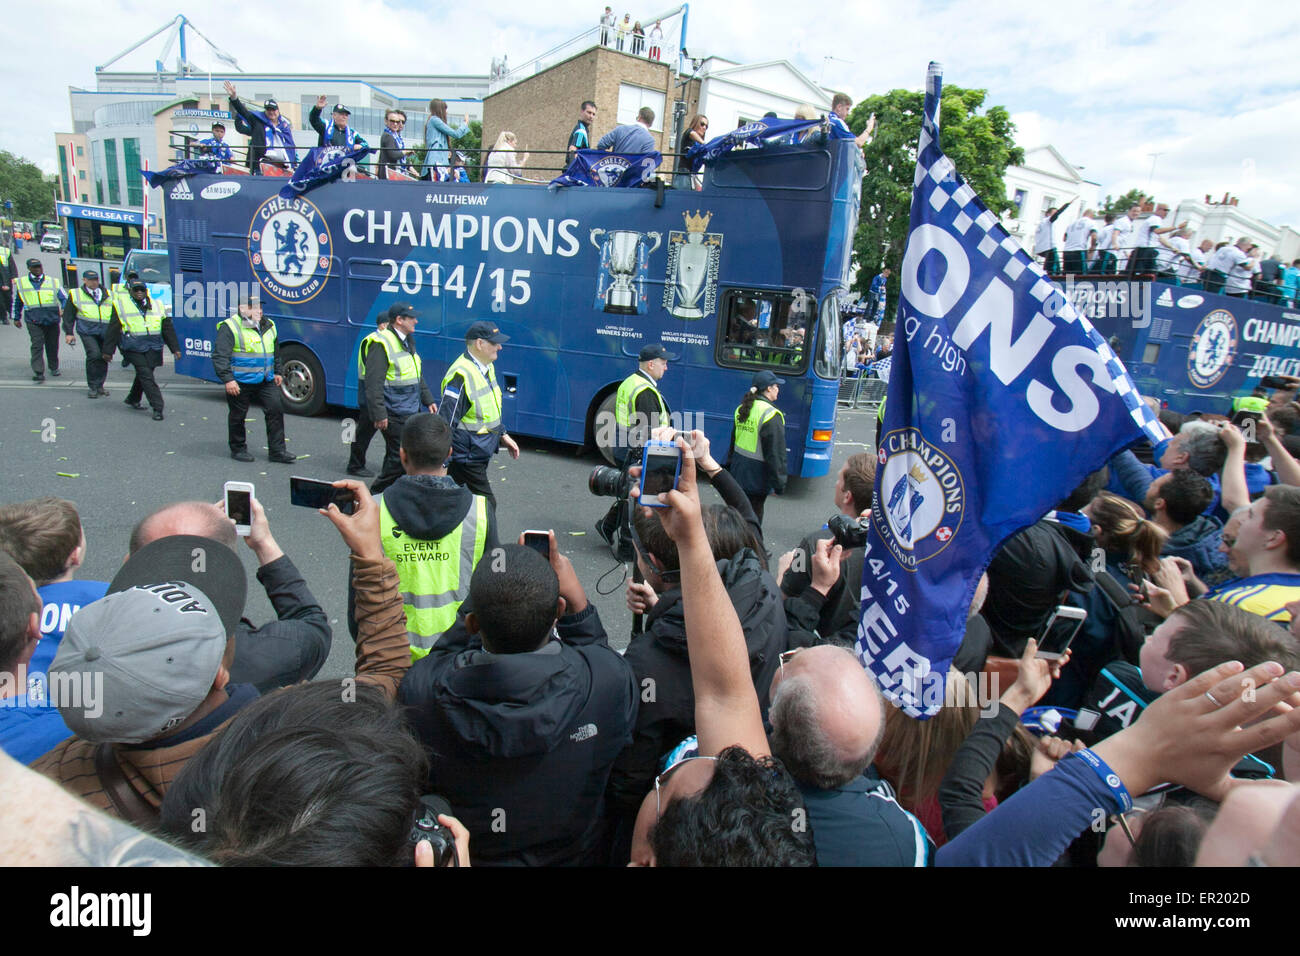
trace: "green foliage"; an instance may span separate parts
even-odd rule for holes
[[[1126,192],[1117,198],[1107,196],[1100,212],[1101,217],[1113,213],[1117,218],[1124,215],[1131,205],[1142,205],[1146,198],[1145,194],[1140,189],[1134,188]]]
[[[36,165],[7,151],[0,151],[0,200],[13,201],[13,209],[5,212],[6,218],[20,220],[54,219],[55,203],[54,183],[44,178]]]
[[[908,230],[917,145],[923,113],[924,93],[898,89],[862,100],[849,116],[848,124],[855,133],[861,133],[873,112],[878,119],[874,138],[864,148],[867,172],[863,179],[859,223],[854,242],[854,257],[859,269],[853,289],[865,297],[872,279],[886,264],[893,270],[887,285],[887,316],[892,316],[897,301],[899,273]],[[987,91],[945,85],[942,95],[940,118],[940,142],[959,173],[994,214],[1001,214],[1015,208],[1007,196],[1003,175],[1008,166],[1024,163],[1024,151],[1014,144],[1015,128],[1004,106],[983,107]]]
[[[485,158],[481,155],[482,147],[482,122],[474,120],[469,123],[470,132],[465,136],[455,141],[452,147],[455,151],[465,154],[467,172],[471,181],[477,182],[481,180],[482,173],[481,166]]]

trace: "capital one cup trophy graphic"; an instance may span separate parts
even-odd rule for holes
[[[618,314],[634,314],[638,313],[639,289],[638,275],[643,255],[647,256],[657,250],[661,242],[661,234],[657,232],[642,233],[628,230],[606,230],[597,228],[591,230],[590,237],[593,244],[602,251],[602,258],[606,260],[610,284],[604,295],[604,312]],[[653,240],[653,244],[643,252],[645,240]]]

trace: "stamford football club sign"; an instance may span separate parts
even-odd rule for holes
[[[981,574],[1005,539],[1042,518],[1114,453],[1146,436],[1155,443],[1168,436],[1109,346],[964,182],[939,146],[940,68],[930,64],[907,242],[900,270],[901,292],[863,571],[857,653],[889,699],[913,717],[929,718],[943,706],[945,675],[965,633],[969,608]]]
[[[301,197],[290,199],[276,196],[267,200],[256,210],[249,228],[248,253],[253,270],[263,288],[272,296],[287,303],[300,303],[310,300],[320,292],[329,277],[332,263],[332,244],[328,225],[317,207],[310,201]]]

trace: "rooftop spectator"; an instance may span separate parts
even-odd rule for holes
[[[648,153],[656,151],[655,139],[650,130],[655,120],[655,113],[650,107],[642,107],[638,112],[635,122],[617,126],[600,138],[596,145],[597,149],[627,154]]]
[[[291,123],[281,114],[277,101],[273,99],[265,100],[263,111],[251,110],[237,97],[236,86],[227,80],[223,85],[229,97],[230,108],[235,117],[237,132],[250,137],[246,161],[251,173],[259,175],[261,163],[265,162],[284,167],[297,164],[298,160]]]
[[[513,132],[503,131],[496,140],[488,156],[485,166],[486,172],[483,178],[483,183],[512,183],[518,181],[528,181],[522,174],[523,168],[527,163],[530,155],[527,151],[521,154],[516,153],[517,138]]]
[[[453,128],[449,122],[446,102],[440,99],[432,99],[429,104],[424,130],[424,143],[426,150],[424,172],[423,178],[441,180],[445,179],[445,171],[450,166],[449,153],[451,139],[459,139],[468,135],[471,129],[467,120],[459,127]],[[404,113],[400,118],[405,119]]]
[[[322,95],[317,98],[315,105],[309,112],[309,125],[318,133],[318,147],[330,146],[339,147],[350,150],[369,145],[366,141],[350,124],[351,111],[341,103],[335,103],[331,112],[331,123],[327,126],[321,119],[323,109],[329,100],[326,96]]]

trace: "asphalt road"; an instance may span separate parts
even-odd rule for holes
[[[61,345],[63,376],[38,385],[31,381],[28,332],[0,325],[0,457],[5,503],[53,494],[77,503],[89,547],[79,578],[110,580],[124,559],[130,531],[139,518],[166,503],[183,500],[219,500],[225,480],[253,481],[278,543],[298,567],[335,626],[334,643],[321,677],[337,677],[353,672],[353,648],[345,626],[347,553],[331,522],[314,511],[289,505],[290,474],[333,480],[343,477],[348,455],[340,427],[348,410],[333,408],[314,418],[286,417],[289,451],[304,457],[291,466],[266,462],[265,431],[259,408],[250,411],[249,444],[258,461],[245,465],[230,459],[226,442],[226,405],[221,387],[173,374],[170,356],[157,374],[167,406],[163,423],[122,404],[132,376],[115,361],[108,374],[109,397],[91,401],[86,395],[83,349]],[[517,462],[502,452],[490,468],[503,540],[514,540],[523,529],[554,529],[562,549],[573,562],[616,647],[626,646],[632,620],[623,598],[623,570],[592,528],[609,504],[588,494],[586,478],[601,458],[565,445],[518,436],[523,453]],[[875,423],[870,412],[840,410],[834,460],[829,477],[792,480],[785,495],[768,499],[765,520],[768,546],[776,556],[823,523],[832,511],[833,479],[847,455],[870,449]],[[246,616],[258,623],[273,618],[272,606],[254,580],[252,551],[241,548],[251,585]],[[377,471],[383,444],[377,436],[370,449],[369,466]]]

